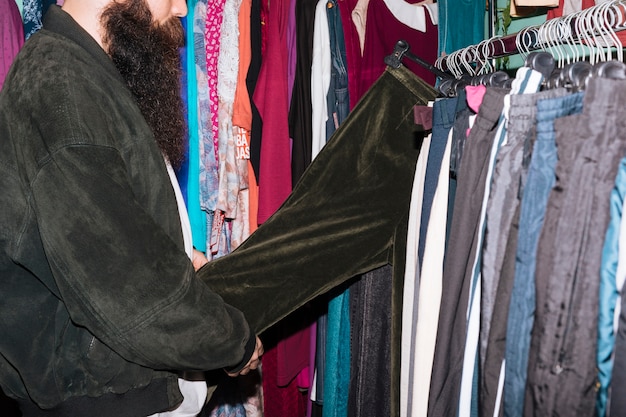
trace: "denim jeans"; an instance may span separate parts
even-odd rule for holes
[[[345,120],[350,110],[349,106],[348,83],[348,74],[346,66],[346,48],[344,38],[344,33],[338,3],[336,0],[327,0],[327,5],[326,9],[328,21],[330,46],[331,52],[331,79],[327,99],[328,116],[326,133],[328,139],[339,125]]]
[[[454,124],[456,114],[460,111],[467,107],[464,92],[458,95],[460,96],[435,101],[433,108],[433,116],[432,137],[428,155],[428,159],[424,184],[424,200],[422,205],[421,224],[426,226],[420,228],[419,247],[418,254],[420,266],[422,264],[425,244],[427,227],[430,215],[432,202],[437,186],[443,156],[448,140],[448,135],[450,130]]]

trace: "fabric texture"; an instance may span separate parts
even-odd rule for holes
[[[623,81],[597,77],[590,79],[585,91],[582,114],[565,117],[555,121],[558,162],[556,166],[556,182],[551,191],[537,251],[536,281],[536,313],[532,332],[524,411],[526,415],[545,415],[557,412],[563,415],[594,415],[596,395],[595,387],[597,375],[596,363],[599,274],[604,236],[608,226],[610,197],[620,161],[626,151],[625,122],[618,112],[608,110],[620,107],[626,86]],[[616,380],[613,388],[621,387]],[[619,401],[619,395],[612,398]]]
[[[444,260],[442,296],[429,398],[428,415],[455,415],[458,409],[458,398],[462,369],[466,331],[466,314],[468,308],[470,280],[465,278],[467,269],[476,252],[475,242],[478,232],[480,212],[488,166],[488,155],[496,134],[496,130],[504,104],[504,97],[508,90],[494,88],[487,91],[475,122],[463,151],[463,158],[458,172],[456,190],[454,194],[454,209],[451,220],[447,251],[456,255],[448,256]]]
[[[507,324],[505,357],[506,361],[504,391],[504,411],[507,416],[519,415],[523,407],[530,342],[535,306],[535,260],[537,245],[549,192],[554,183],[554,168],[556,161],[556,147],[554,147],[554,134],[553,121],[555,116],[578,113],[582,110],[582,95],[578,94],[559,97],[560,93],[555,93],[552,98],[543,96],[537,103],[536,131],[537,137],[529,165],[527,179],[522,191],[519,223],[520,233],[517,244],[515,259],[515,271],[511,291]],[[555,92],[559,90],[547,90]]]
[[[351,417],[389,416],[391,407],[391,362],[391,349],[380,349],[380,345],[388,345],[391,338],[391,326],[389,325],[392,320],[390,306],[393,275],[393,268],[388,264],[363,275],[361,279],[350,286],[350,299],[351,319],[350,334],[351,338],[350,353],[350,367],[348,391],[347,415]]]
[[[392,291],[392,310],[401,297],[402,279],[398,280],[398,267],[402,272],[406,237],[406,227],[413,175],[418,154],[420,134],[413,121],[413,106],[434,99],[436,91],[403,67],[398,69],[387,69],[311,164],[289,197],[276,213],[262,225],[235,251],[204,266],[198,274],[210,287],[243,311],[253,329],[263,331],[307,302],[355,276],[392,263],[394,267],[394,280]],[[392,321],[392,375],[399,375],[393,356],[398,352],[399,328]],[[392,380],[391,411],[397,409],[399,394],[397,381]]]
[[[0,89],[2,88],[3,82],[13,60],[21,48],[24,42],[24,27],[21,15],[16,3],[12,0],[7,0],[0,3],[0,69]]]
[[[621,224],[623,220],[623,210],[625,198],[626,176],[626,159],[621,159],[613,190],[611,191],[610,206],[610,222],[605,236],[602,254],[602,266],[600,272],[600,285],[598,319],[598,339],[597,360],[599,389],[596,404],[596,415],[603,417],[607,415],[609,400],[609,395],[613,366],[616,334],[614,324],[614,318],[616,306],[620,298],[620,289],[618,289],[617,278],[620,250],[619,251],[620,241]]]
[[[441,0],[437,1],[439,13],[438,50],[438,56],[445,52],[447,54],[473,44],[477,44],[484,39],[485,7],[485,2],[478,0],[464,0],[460,2],[449,0]]]
[[[0,95],[1,177],[3,193],[0,202],[3,225],[10,226],[0,236],[3,304],[2,334],[11,335],[1,340],[0,378],[4,392],[44,408],[82,403],[103,415],[120,416],[125,401],[131,415],[147,415],[177,405],[181,400],[175,373],[154,369],[201,370],[242,367],[252,355],[255,338],[241,312],[226,303],[195,276],[193,265],[185,253],[180,218],[164,160],[151,131],[115,66],[98,44],[59,6],[50,6],[43,28],[26,43],[15,60],[16,70],[6,80]],[[141,392],[151,393],[135,406],[129,406]],[[54,352],[52,358],[41,355],[43,351]],[[24,123],[23,114],[32,115],[28,123]],[[5,319],[19,316],[19,321]]]
[[[427,62],[434,63],[437,56],[437,26],[427,15],[425,31],[417,28],[410,27],[402,23],[398,19],[387,6],[383,0],[370,0],[368,4],[365,40],[360,68],[359,89],[354,92],[357,100],[362,96],[385,69],[384,58],[393,53],[397,40],[404,40],[409,44],[411,52]],[[430,85],[435,85],[435,75],[425,68],[411,60],[405,59],[403,64]]]
[[[253,99],[261,115],[263,136],[260,153],[258,224],[263,223],[277,210],[287,197],[292,189],[291,184],[290,144],[288,120],[288,108],[289,104],[287,78],[288,73],[287,56],[287,32],[290,2],[286,0],[272,1],[269,5],[264,2],[261,6],[266,9],[268,18],[265,23],[267,44],[263,54],[259,76],[254,92]]]

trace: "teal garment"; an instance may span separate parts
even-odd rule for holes
[[[193,104],[198,101],[194,48],[186,47],[187,57],[187,83],[188,111],[187,115],[188,119],[188,130],[189,148],[187,190],[187,208],[192,232],[193,244],[196,249],[202,252],[206,252],[206,237],[207,233],[206,222],[206,215],[202,210],[200,205],[199,164],[199,150],[198,121],[197,106]],[[196,0],[189,0],[187,22],[193,22],[194,16],[194,11]],[[186,39],[187,45],[194,45],[194,34],[192,29],[188,27],[186,34]]]
[[[477,44],[483,40],[485,36],[485,0],[438,0],[438,9],[439,21],[438,26],[439,30],[438,34],[439,42],[438,56],[443,52],[447,54],[473,44]]]
[[[613,368],[613,359],[615,343],[614,320],[615,309],[619,299],[620,291],[617,286],[616,277],[619,259],[620,226],[623,215],[622,211],[626,193],[626,158],[621,161],[614,187],[611,193],[610,202],[610,222],[606,232],[602,255],[602,261],[600,275],[599,307],[598,322],[598,340],[597,357],[598,379],[599,385],[596,404],[596,416],[603,417],[607,414],[607,405]]]
[[[348,388],[350,384],[350,293],[347,289],[329,301],[327,317],[325,359],[323,364],[317,364],[318,368],[324,366],[323,395],[323,417],[348,417]],[[329,31],[331,58],[331,78],[327,97],[328,118],[326,124],[326,136],[328,141],[336,131],[337,127],[342,125],[349,112],[348,81],[348,72],[346,66],[346,49],[343,29],[338,2],[334,0],[328,0],[326,9]]]
[[[326,335],[326,353],[324,377],[324,406],[322,410],[323,417],[348,417],[348,393],[350,381],[350,303],[349,288],[329,301],[328,308],[328,317]]]
[[[183,110],[186,115],[188,111],[187,84],[186,70],[187,66],[187,52],[186,45],[185,45],[179,49],[179,54],[181,62],[181,67],[183,71],[181,78],[180,92],[183,103]],[[187,205],[188,159],[189,158],[188,151],[190,151],[186,147],[184,159],[179,167],[174,167],[177,180],[186,205]],[[187,22],[185,16],[180,20],[185,31],[187,27]]]

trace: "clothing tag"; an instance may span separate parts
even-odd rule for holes
[[[237,126],[233,126],[233,134],[235,135],[236,143],[236,159],[243,160],[250,160],[250,147],[248,138],[250,133],[247,129]]]
[[[335,130],[339,128],[339,123],[338,116],[336,112],[333,112],[333,119]]]
[[[210,250],[212,254],[216,254],[219,249],[219,238],[224,220],[225,216],[224,217],[224,212],[218,210],[215,213],[213,220],[210,241]]]
[[[417,125],[422,126],[423,130],[426,131],[432,130],[432,120],[433,108],[428,106],[418,105],[413,106],[414,114],[414,123]]]

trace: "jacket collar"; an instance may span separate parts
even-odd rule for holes
[[[43,21],[43,29],[65,37],[77,44],[85,50],[100,64],[102,68],[109,72],[117,78],[123,83],[126,83],[109,56],[87,31],[86,31],[66,12],[57,5],[52,4],[48,9]]]

